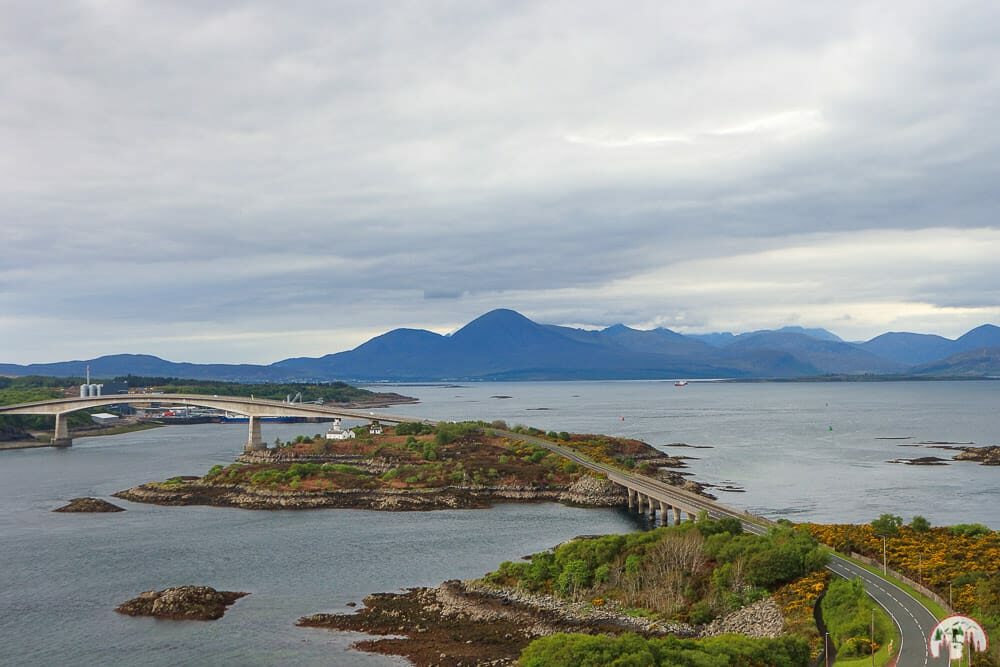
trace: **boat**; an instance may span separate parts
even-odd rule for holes
[[[684,380],[679,380],[674,383],[675,388],[676,387],[684,387],[688,385],[688,381]]]

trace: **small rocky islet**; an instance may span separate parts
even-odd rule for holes
[[[182,586],[168,588],[158,591],[153,590],[144,592],[138,596],[119,605],[115,611],[122,614],[132,616],[146,616],[174,620],[215,620],[222,617],[231,604],[249,594],[245,592],[219,591],[206,586]]]
[[[926,442],[909,445],[899,445],[910,447],[924,447],[957,452],[952,455],[951,461],[960,461],[975,462],[987,466],[1000,466],[1000,445],[980,446],[957,445],[938,442]],[[890,463],[899,463],[909,465],[948,465],[948,459],[932,456],[910,458],[901,458],[888,461]]]
[[[54,512],[77,513],[96,513],[119,512],[127,511],[125,509],[102,499],[90,497],[73,498],[69,503],[64,506],[51,510]]]

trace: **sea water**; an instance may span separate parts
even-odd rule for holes
[[[360,635],[294,627],[297,617],[323,611],[347,611],[367,594],[481,575],[500,564],[579,535],[637,530],[641,524],[623,510],[570,508],[555,504],[504,504],[485,510],[385,513],[358,510],[260,511],[207,507],[163,507],[112,500],[129,511],[109,514],[59,514],[50,511],[76,496],[103,496],[146,481],[204,472],[213,465],[231,463],[247,437],[245,424],[175,426],[116,436],[78,439],[72,448],[0,451],[0,665],[394,665],[405,661],[350,650]],[[744,488],[742,493],[716,491],[722,502],[779,519],[865,522],[883,512],[924,515],[934,523],[981,522],[1000,529],[1000,469],[968,463],[923,467],[886,463],[890,459],[951,453],[907,445],[928,441],[998,443],[1000,385],[994,382],[691,384],[677,389],[672,382],[566,382],[562,383],[480,383],[395,387],[422,402],[385,411],[438,419],[499,419],[549,430],[600,433],[640,438],[672,454],[689,456],[687,472],[702,481]],[[113,607],[142,591],[187,583],[251,592],[215,622],[176,622],[117,615]],[[324,430],[318,424],[264,424],[267,441]]]

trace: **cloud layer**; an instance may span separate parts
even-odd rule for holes
[[[632,3],[627,13],[611,3],[111,2],[8,3],[0,30],[0,248],[0,334],[5,362],[34,362],[130,351],[189,361],[256,362],[339,351],[396,325],[448,331],[491,307],[513,307],[541,321],[597,326],[615,323],[670,326],[683,331],[740,330],[793,323],[828,327],[847,338],[866,338],[892,328],[957,335],[982,322],[1000,320],[999,136],[990,129],[1000,107],[996,2],[970,2],[924,10],[911,3],[752,3]]]

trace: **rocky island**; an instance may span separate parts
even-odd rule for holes
[[[148,483],[114,494],[121,499],[165,505],[212,505],[259,509],[305,509],[327,507],[387,510],[423,510],[486,507],[497,501],[555,501],[586,506],[619,506],[628,500],[623,489],[542,447],[519,439],[501,423],[464,422],[436,424],[406,423],[374,433],[366,427],[355,429],[351,438],[302,437],[263,451],[242,454],[232,466],[215,466],[202,477],[175,477],[162,482]],[[550,438],[600,461],[657,477],[696,492],[703,492],[703,487],[674,470],[685,465],[681,458],[668,456],[644,442],[624,438],[549,432],[522,428],[524,435]]]
[[[1000,466],[1000,445],[978,446],[926,442],[906,446],[913,447],[924,447],[955,452],[952,456],[952,461],[964,461],[975,462],[988,466]],[[938,457],[928,456],[924,457],[895,459],[888,462],[893,463],[902,463],[910,465],[947,465],[947,461]]]
[[[359,612],[340,614],[321,613],[299,619],[298,625],[368,633],[381,637],[358,642],[355,649],[405,657],[418,666],[513,665],[533,651],[566,650],[565,642],[658,642],[658,650],[686,655],[725,655],[731,662],[707,661],[703,664],[776,664],[763,661],[739,661],[751,656],[788,654],[799,659],[780,664],[806,664],[806,658],[821,640],[813,622],[812,607],[825,588],[828,576],[823,570],[824,556],[816,541],[804,533],[785,528],[767,536],[744,535],[737,520],[702,521],[635,534],[578,538],[517,563],[507,562],[480,580],[448,581],[436,587],[370,595]],[[779,552],[796,556],[776,568],[774,556]]]
[[[121,512],[126,510],[105,500],[91,497],[82,497],[73,499],[65,506],[52,510],[53,512],[84,513]]]
[[[218,591],[213,588],[204,586],[183,586],[169,588],[159,591],[147,591],[117,607],[116,612],[132,616],[147,616],[175,620],[215,620],[223,616],[228,606],[249,593],[242,592]]]

